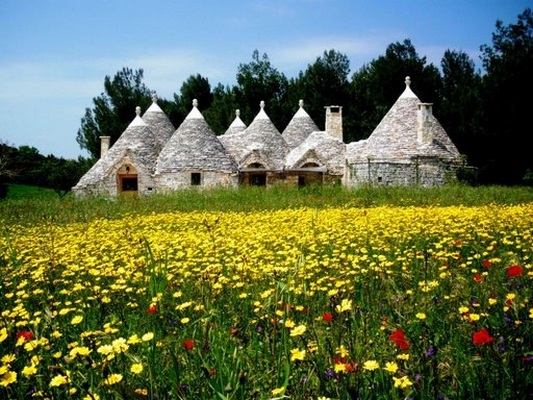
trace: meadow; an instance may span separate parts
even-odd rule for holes
[[[0,203],[0,398],[12,399],[346,399],[529,399],[533,390],[533,192],[532,188],[452,187],[430,189],[366,188],[355,190],[332,188],[189,191],[144,199],[78,199],[49,196],[15,196]]]

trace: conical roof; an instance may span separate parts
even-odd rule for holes
[[[290,149],[294,149],[308,137],[312,132],[319,131],[319,129],[307,112],[303,109],[303,100],[299,100],[299,108],[283,132],[282,136],[288,145]]]
[[[105,178],[122,159],[127,154],[137,169],[145,169],[150,173],[154,173],[157,156],[158,146],[158,142],[149,126],[140,116],[140,107],[136,107],[136,111],[137,115],[124,131],[119,138],[109,149],[92,167],[79,181],[75,188],[82,188],[97,183]]]
[[[448,160],[452,160],[460,157],[459,152],[439,122],[431,113],[427,114],[426,128],[431,132],[431,140],[428,142],[419,140],[419,130],[420,106],[424,106],[410,88],[410,78],[406,77],[406,88],[366,141],[354,143],[347,147],[347,157],[349,162],[367,161],[369,157],[378,160],[410,160],[416,157],[435,157]]]
[[[152,104],[146,111],[142,117],[145,122],[149,125],[157,140],[159,144],[159,149],[161,149],[164,145],[170,138],[176,129],[171,122],[167,116],[159,106],[157,103],[157,96],[154,94],[152,97]]]
[[[246,126],[240,117],[240,111],[238,108],[235,113],[236,114],[235,118],[230,125],[226,131],[223,135],[218,136],[218,138],[224,146],[231,154],[231,150],[234,146],[235,141],[238,141],[240,136],[238,134],[242,133],[246,128]]]
[[[250,125],[243,132],[235,134],[227,148],[237,161],[240,167],[245,167],[246,159],[252,154],[260,154],[263,159],[267,160],[268,168],[277,170],[283,168],[285,156],[288,152],[288,148],[287,144],[264,110],[265,104],[262,100],[260,106],[260,110]]]
[[[343,142],[324,131],[317,131],[311,133],[307,138],[289,153],[286,160],[286,169],[301,169],[306,163],[316,163],[320,166],[326,167],[327,171],[331,174],[340,175],[344,173],[346,146]]]
[[[197,107],[197,101],[194,100],[192,109],[185,119],[165,145],[159,155],[157,162],[157,173],[161,173],[174,172],[188,170],[212,170],[228,172],[233,172],[237,170],[236,164],[205,120],[203,116]]]
[[[228,135],[238,133],[243,131],[247,128],[245,124],[240,117],[240,111],[238,108],[235,112],[235,117],[234,119],[224,134],[224,135],[220,136],[219,138],[225,135]]]

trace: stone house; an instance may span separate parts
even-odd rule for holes
[[[237,109],[235,118],[223,135],[216,136],[198,109],[196,99],[189,114],[176,130],[158,105],[155,96],[152,104],[141,118],[139,108],[135,118],[113,146],[109,148],[109,137],[102,137],[102,156],[73,189],[75,194],[95,194],[115,196],[121,193],[148,194],[155,191],[164,192],[195,186],[201,187],[250,185],[265,186],[277,185],[304,186],[311,184],[342,184],[352,187],[364,184],[381,185],[412,185],[431,186],[444,184],[455,179],[455,170],[463,164],[460,154],[432,112],[432,104],[421,102],[410,88],[410,81],[407,76],[405,89],[368,139],[347,144],[343,143],[342,106],[325,106],[326,117],[325,130],[321,132],[300,102],[298,110],[281,134],[265,112],[265,103],[261,102],[259,111],[248,127],[243,123]]]
[[[375,185],[409,185],[432,186],[441,185],[455,180],[457,167],[462,166],[462,157],[439,122],[432,114],[432,103],[422,103],[410,88],[410,80],[407,76],[405,89],[372,133],[367,139],[346,144],[346,161],[345,182],[346,186],[357,186],[365,183]]]

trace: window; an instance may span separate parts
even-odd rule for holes
[[[196,173],[191,173],[191,185],[193,186],[197,186],[201,185],[201,173],[195,172]]]
[[[298,187],[302,187],[306,186],[306,180],[304,176],[300,175],[299,177],[298,175]]]

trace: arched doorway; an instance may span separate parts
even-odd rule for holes
[[[136,168],[131,164],[123,164],[117,172],[118,188],[120,193],[127,195],[132,195],[137,194],[138,190],[138,176]]]

